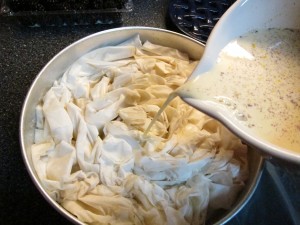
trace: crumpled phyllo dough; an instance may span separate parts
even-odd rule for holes
[[[59,80],[55,81],[36,108],[35,142],[32,146],[31,153],[33,164],[40,182],[50,196],[85,224],[169,224],[204,224],[207,218],[217,210],[230,208],[248,176],[247,147],[218,122],[187,105],[179,98],[173,99],[146,135],[145,132],[169,94],[184,83],[187,77],[193,70],[198,61],[191,61],[186,54],[174,49],[154,44],[147,41],[143,45],[137,35],[117,46],[108,46],[96,49],[78,59],[67,69]]]
[[[43,112],[45,116],[45,118],[48,124],[53,138],[57,143],[61,141],[65,141],[69,143],[71,141],[72,137],[73,129],[73,125],[71,120],[69,116],[62,103],[60,103],[52,89],[50,89],[46,94],[43,100]]]
[[[137,206],[139,214],[141,214],[143,219],[143,224],[161,224],[164,220],[163,224],[187,224],[184,218],[183,214],[178,213],[178,211],[174,209],[174,205],[170,200],[169,194],[163,189],[159,186],[144,179],[142,176],[131,175],[127,177],[124,183],[124,189],[128,196],[138,203],[138,206]]]
[[[129,126],[133,127],[139,130],[144,130],[146,129],[145,124],[146,119],[147,121],[147,114],[145,110],[140,106],[130,106],[132,107],[127,107],[119,110],[119,115],[122,120],[125,123]]]
[[[140,98],[140,96],[137,91],[132,90],[124,87],[125,88],[120,88],[116,90],[111,91],[105,94],[103,97],[94,99],[94,100],[86,105],[85,116],[86,121],[91,124],[95,125],[98,129],[102,129],[106,123],[116,118],[120,109],[129,105],[137,104]]]
[[[180,59],[188,62],[189,60],[189,56],[185,53],[179,51],[179,50],[172,48],[159,45],[154,44],[146,40],[141,49],[145,51],[153,53],[153,55],[162,56],[166,56],[177,59]]]
[[[73,64],[70,67],[64,74],[62,78],[61,77],[61,82],[65,84],[69,87],[73,94],[75,98],[88,97],[90,90],[90,82],[103,76],[107,70],[111,70],[115,68],[122,67],[128,64],[133,60],[129,59],[134,56],[135,50],[135,46],[125,45],[120,46],[110,46],[96,49],[85,55],[79,59]]]

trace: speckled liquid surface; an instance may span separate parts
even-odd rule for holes
[[[179,91],[181,96],[190,97],[202,100],[218,103],[235,115],[235,118],[257,136],[271,143],[283,148],[300,153],[300,62],[300,30],[274,29],[269,29],[252,32],[229,43],[222,51],[214,68],[210,71],[185,84]]]

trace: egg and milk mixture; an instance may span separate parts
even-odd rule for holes
[[[251,32],[229,43],[221,52],[217,62],[212,70],[199,76],[195,79],[188,82],[176,91],[180,94],[179,95],[217,103],[221,104],[233,113],[238,121],[249,128],[249,132],[265,140],[282,148],[300,153],[300,31],[287,29],[268,29]]]

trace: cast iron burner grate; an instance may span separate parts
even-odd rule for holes
[[[217,22],[223,14],[236,0],[171,0],[169,4],[169,15],[172,21],[177,27],[179,30],[205,44],[211,31]]]

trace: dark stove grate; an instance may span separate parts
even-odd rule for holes
[[[208,37],[211,31],[217,22],[224,13],[236,0],[171,0],[169,4],[169,15],[172,21],[177,27],[181,31],[186,34],[198,40],[203,43],[206,43]]]

